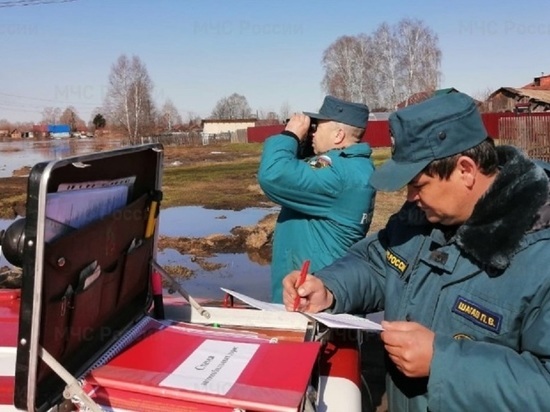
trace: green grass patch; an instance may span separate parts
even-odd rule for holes
[[[200,205],[208,208],[225,209],[240,209],[252,204],[261,204],[267,200],[257,187],[257,172],[260,160],[249,158],[230,162],[183,167],[169,168],[164,170],[163,179],[163,190],[164,194],[163,207],[168,207],[182,205]]]

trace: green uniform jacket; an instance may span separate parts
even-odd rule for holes
[[[316,274],[333,293],[336,298],[334,312],[364,313],[384,310],[386,320],[416,321],[435,332],[434,353],[428,378],[407,378],[390,363],[387,383],[389,411],[451,412],[456,411],[548,411],[550,407],[550,209],[548,179],[543,170],[509,147],[499,147],[499,153],[503,166],[490,189],[478,202],[470,219],[454,231],[427,222],[422,212],[413,204],[407,204],[390,219],[385,229],[354,245],[346,256]]]
[[[295,138],[285,135],[275,135],[265,141],[258,174],[258,182],[268,198],[281,206],[274,234],[271,271],[272,301],[282,302],[282,280],[289,272],[300,268],[304,260],[310,259],[310,272],[326,266],[345,253],[352,244],[364,238],[371,222],[375,195],[375,191],[368,183],[375,168],[370,158],[372,151],[369,145],[365,143],[355,144],[343,150],[332,150],[324,154],[324,158],[315,157],[304,160],[297,157],[298,144]]]

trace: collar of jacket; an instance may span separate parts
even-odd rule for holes
[[[357,143],[345,148],[339,149],[335,149],[329,150],[326,154],[330,155],[334,153],[336,155],[344,157],[370,157],[372,153],[372,150],[369,144],[365,143]]]
[[[534,228],[548,227],[549,217],[549,185],[548,178],[544,170],[528,159],[515,148],[508,146],[498,146],[497,150],[501,167],[499,173],[491,186],[475,205],[472,215],[457,231],[453,239],[460,248],[482,265],[500,271],[507,268],[513,255],[519,248],[521,240],[525,234]]]

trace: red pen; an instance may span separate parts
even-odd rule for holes
[[[303,284],[306,278],[307,273],[308,273],[310,262],[309,260],[305,260],[303,263],[301,270],[300,276],[296,285],[295,286],[296,290]],[[300,302],[300,297],[298,294],[295,298],[293,307],[293,311],[297,311],[296,310]]]

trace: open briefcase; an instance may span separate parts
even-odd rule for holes
[[[236,407],[245,410],[303,410],[307,381],[314,370],[320,343],[312,342],[316,324],[299,313],[273,313],[243,309],[211,307],[206,317],[190,305],[181,305],[177,321],[156,320],[151,316],[153,304],[151,281],[156,255],[158,203],[161,196],[163,149],[158,143],[36,164],[29,176],[23,247],[23,278],[19,330],[17,345],[14,404],[19,409],[35,411],[83,409],[100,410],[108,406],[136,410],[232,410]],[[204,395],[188,382],[216,358],[210,354],[185,379],[175,375],[172,362],[181,370],[211,346],[217,349],[229,344],[231,353],[242,351],[249,358],[234,361],[226,355],[218,366],[216,373],[226,364],[240,371],[229,386]],[[299,342],[265,343],[266,329],[299,330]],[[296,382],[282,376],[301,371],[308,377]],[[298,405],[278,405],[280,399],[298,398]],[[187,390],[166,390],[166,381],[181,379],[171,386]],[[210,384],[218,378],[211,372],[203,381]],[[233,392],[246,401],[241,405],[231,397]],[[170,364],[162,357],[169,349],[171,354]],[[266,394],[272,396],[272,401],[264,402]],[[191,343],[198,345],[196,350],[188,349]],[[123,402],[133,398],[133,405]],[[159,360],[151,361],[153,354]]]

